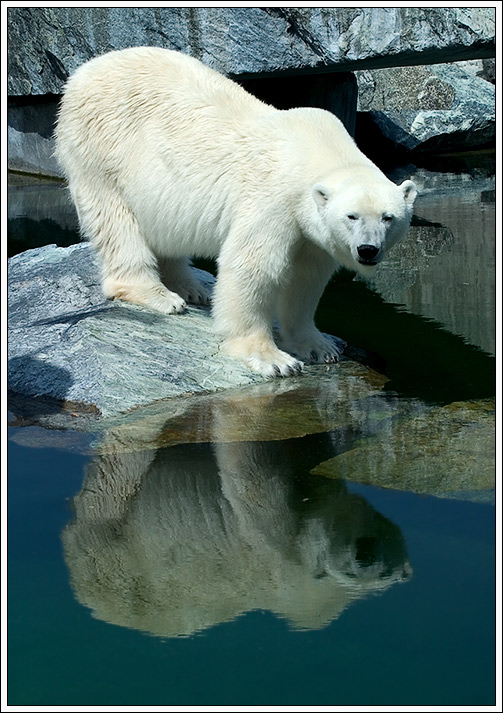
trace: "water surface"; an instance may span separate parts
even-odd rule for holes
[[[494,388],[494,180],[488,172],[446,174],[418,171],[414,177],[423,187],[408,240],[395,249],[370,286],[342,273],[327,289],[317,315],[322,328],[371,353],[374,368],[320,367],[318,385],[295,389],[286,384],[200,398],[145,411],[127,423],[114,423],[92,433],[44,429],[24,413],[12,413],[9,446],[9,628],[9,704],[14,705],[265,705],[492,705],[495,697],[493,392]],[[48,242],[65,245],[77,240],[75,218],[61,184],[18,185],[9,199],[10,252]]]

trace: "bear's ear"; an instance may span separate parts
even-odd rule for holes
[[[402,191],[406,204],[411,208],[413,204],[417,195],[417,189],[415,184],[410,180],[405,180],[399,187]]]
[[[313,187],[312,192],[313,198],[316,204],[320,207],[324,207],[328,201],[330,197],[331,193],[330,189],[324,184],[318,183]]]

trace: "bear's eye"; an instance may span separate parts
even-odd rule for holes
[[[384,214],[382,219],[383,219],[384,222],[388,222],[388,223],[392,221],[393,219],[393,215],[388,214]]]
[[[353,221],[357,220],[357,216],[354,214],[350,214],[347,216],[349,220]]]

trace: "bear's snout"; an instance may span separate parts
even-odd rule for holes
[[[367,265],[375,265],[376,263],[375,259],[379,252],[379,248],[373,245],[366,244],[362,244],[357,247],[357,251],[359,258],[359,263]]]

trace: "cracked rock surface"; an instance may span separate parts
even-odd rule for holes
[[[120,412],[167,397],[210,391],[257,382],[262,379],[234,360],[220,353],[220,341],[213,332],[209,308],[190,306],[185,314],[165,316],[125,302],[103,300],[99,281],[99,271],[92,247],[87,242],[66,248],[51,245],[21,253],[9,260],[9,361],[8,366],[9,388],[15,393],[30,397],[42,397],[90,408],[104,416]],[[208,273],[197,271],[209,288],[215,279]]]
[[[8,91],[10,95],[59,94],[66,79],[78,66],[95,55],[116,49],[141,45],[160,46],[185,52],[226,74],[241,76],[290,71],[348,70],[453,61],[478,57],[492,57],[495,52],[495,13],[493,8],[450,8],[388,7],[346,8],[168,7],[164,8],[144,7],[55,7],[37,8],[9,8]]]

